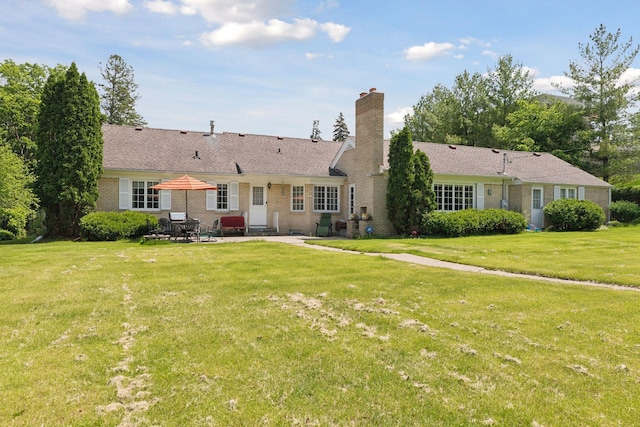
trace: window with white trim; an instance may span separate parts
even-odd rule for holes
[[[133,180],[131,183],[131,208],[137,210],[159,210],[159,190],[153,189],[151,187],[158,184],[158,181],[145,181]]]
[[[221,211],[232,211],[238,209],[237,203],[238,201],[238,183],[236,182],[222,183],[209,181],[209,184],[215,185],[217,189],[215,190],[206,190],[206,210]]]
[[[474,208],[474,185],[435,184],[434,183],[433,187],[436,197],[438,211],[456,211],[466,209]]]
[[[304,184],[299,186],[292,186],[292,191],[291,210],[294,212],[303,212],[305,209],[304,203],[305,193],[304,188],[305,190]]]
[[[216,194],[215,210],[229,210],[229,200],[228,183],[220,183],[216,185],[217,189]]]
[[[339,198],[338,196],[339,192],[337,186],[314,186],[314,200],[313,204],[315,212],[339,212]]]
[[[576,189],[575,187],[561,187],[560,190],[560,198],[563,199],[576,199],[577,197],[576,193],[577,195]]]

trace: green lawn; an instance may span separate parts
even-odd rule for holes
[[[411,265],[377,257],[322,251],[277,243],[253,242],[205,245],[59,242],[41,244],[0,246],[0,426],[221,426],[225,425],[484,426],[613,426],[637,424],[640,395],[640,293],[455,272]],[[563,250],[554,259],[559,263],[575,258]]]
[[[311,243],[365,252],[410,253],[442,260],[480,266],[485,268],[563,278],[618,284],[636,287],[640,286],[640,227],[623,227],[593,232],[541,233],[524,233],[517,235],[479,236],[443,239],[437,238],[405,239],[367,239],[311,241]]]

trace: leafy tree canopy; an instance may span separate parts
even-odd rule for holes
[[[35,217],[35,210],[38,206],[37,199],[31,188],[34,178],[24,163],[20,156],[16,154],[7,146],[0,145],[0,229],[8,230],[18,237],[24,237],[26,234],[26,227],[29,220]]]

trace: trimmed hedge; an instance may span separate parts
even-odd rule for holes
[[[640,207],[638,204],[625,200],[621,200],[611,203],[609,207],[611,215],[611,219],[617,221],[624,223],[631,223],[640,218]]]
[[[499,209],[488,209],[482,210],[470,209],[453,212],[433,212],[425,214],[422,221],[420,233],[424,235],[450,237],[456,237],[474,235],[505,234],[516,234],[524,231],[527,225],[525,217],[521,214],[516,212]]]
[[[549,229],[553,231],[593,231],[599,228],[605,222],[605,215],[601,207],[589,200],[564,199],[559,199],[548,204],[542,209],[549,219],[551,224]]]
[[[80,228],[82,237],[88,240],[99,241],[112,241],[122,239],[140,237],[148,232],[147,219],[154,228],[158,225],[158,220],[154,215],[138,212],[131,211],[121,212],[96,212],[90,213],[80,219]]]

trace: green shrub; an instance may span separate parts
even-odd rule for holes
[[[619,221],[625,223],[631,223],[640,217],[640,207],[636,203],[624,200],[620,200],[612,203],[609,208],[611,213],[611,219]]]
[[[616,187],[618,186],[612,188],[612,202],[623,201],[621,200],[632,202],[640,205],[640,187]]]
[[[120,213],[116,212],[94,212],[86,215],[80,221],[80,228],[82,237],[88,240],[105,241],[110,241],[127,238],[132,238],[139,237],[147,233],[148,229],[147,220],[154,227],[158,225],[158,220],[154,215],[139,212],[129,211]]]
[[[524,216],[516,212],[497,209],[475,210],[477,209],[468,209],[454,212],[432,212],[424,215],[420,230],[423,235],[454,237],[474,235],[493,234],[515,234],[524,231],[526,223]]]
[[[597,229],[604,223],[605,217],[604,213],[601,207],[594,203],[588,200],[560,199],[547,204],[543,209],[550,221],[550,229],[560,231],[592,231]]]
[[[14,240],[16,238],[15,234],[8,230],[2,229],[0,229],[0,241],[10,240]]]

